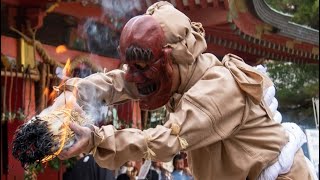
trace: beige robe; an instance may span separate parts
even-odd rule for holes
[[[112,125],[94,129],[92,141],[86,149],[92,152],[97,163],[102,167],[114,169],[119,167],[129,160],[141,160],[141,158],[149,158],[161,161],[170,161],[178,151],[186,151],[189,165],[196,180],[242,180],[246,179],[255,180],[263,169],[276,161],[282,147],[289,141],[280,124],[271,119],[268,107],[266,108],[263,101],[261,101],[263,86],[268,87],[268,80],[245,64],[237,57],[233,55],[227,55],[221,63],[213,54],[202,54],[197,58],[188,74],[181,74],[182,81],[178,91],[173,95],[167,105],[169,113],[168,120],[165,125],[145,130],[133,129],[116,130]],[[133,84],[127,84],[123,79],[124,71],[114,70],[107,73],[97,73],[83,79],[74,78],[66,82],[66,86],[69,90],[73,89],[78,99],[79,104],[86,106],[93,102],[100,102],[111,104],[128,99],[136,98],[137,90]],[[296,180],[311,179],[300,151],[296,155],[293,167],[287,175],[280,175],[279,179],[292,179]]]

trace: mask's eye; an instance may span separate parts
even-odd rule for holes
[[[144,70],[148,68],[146,67],[148,67],[146,63],[142,62],[138,62],[134,64],[135,67],[140,70]]]

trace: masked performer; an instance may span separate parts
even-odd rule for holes
[[[191,170],[195,178],[200,180],[213,179],[223,180],[248,179],[256,180],[264,169],[278,162],[280,153],[284,146],[289,142],[289,138],[281,125],[273,120],[272,115],[263,98],[263,90],[273,85],[270,80],[250,66],[244,63],[242,59],[229,53],[220,62],[213,54],[205,53],[206,47],[206,42],[204,38],[204,31],[200,23],[190,22],[189,18],[166,2],[159,2],[148,8],[146,14],[132,18],[125,26],[121,34],[119,50],[121,61],[127,66],[127,70],[114,70],[107,73],[97,73],[83,79],[74,78],[67,81],[64,88],[74,93],[79,105],[85,108],[95,103],[113,104],[129,99],[140,99],[141,109],[155,109],[165,105],[169,113],[168,120],[164,125],[142,131],[138,129],[131,129],[117,130],[111,125],[98,128],[94,126],[82,127],[72,123],[71,128],[79,137],[77,143],[69,149],[61,153],[59,157],[63,159],[76,155],[81,152],[92,153],[95,159],[100,166],[112,169],[118,168],[128,160],[140,160],[141,158],[154,159],[161,161],[170,161],[178,151],[186,151]],[[293,153],[292,160],[287,171],[277,171],[277,179],[311,179],[302,151],[298,147],[298,151]]]

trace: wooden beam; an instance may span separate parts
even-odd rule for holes
[[[209,8],[203,9],[199,9],[187,11],[183,11],[191,20],[192,21],[197,22],[201,22],[204,28],[205,27],[212,27],[228,23],[227,21],[227,17],[228,11],[221,7],[217,8],[207,7]]]
[[[182,1],[184,0],[176,0],[176,8],[179,10],[183,11],[185,9]]]
[[[224,8],[227,10],[229,10],[229,0],[223,0],[224,2]]]
[[[281,46],[275,47],[276,43],[264,40],[258,41],[251,38],[245,38],[240,35],[234,34],[234,31],[226,29],[221,29],[221,30],[214,28],[210,28],[206,30],[207,38],[206,38],[208,46],[216,46],[212,53],[216,53],[215,51],[219,53],[223,53],[228,51],[242,54],[248,56],[256,56],[259,58],[273,58],[276,60],[281,60],[278,58],[282,56],[287,58],[287,60],[293,61],[296,59],[301,59],[301,62],[313,64],[319,64],[318,56],[313,55],[309,52],[304,54],[305,51],[300,51],[302,52],[297,54],[297,50],[285,48],[285,46]]]
[[[89,5],[84,6],[79,2],[60,2],[58,7],[56,7],[53,11],[53,12],[67,15],[79,18],[80,19],[84,19],[90,17],[94,17],[101,20],[103,18],[104,12],[103,14],[103,9],[97,5],[87,4]]]
[[[30,7],[38,7],[36,8],[40,7],[45,8],[47,3],[51,2],[53,1],[45,0],[1,0],[1,3],[6,4],[13,6]]]
[[[211,44],[208,44],[207,52],[209,52],[217,56],[222,58],[224,56],[229,53],[231,53],[237,55],[242,58],[243,58],[245,62],[251,65],[254,65],[259,57],[257,56],[242,52],[238,50],[231,49],[210,43]]]
[[[201,7],[203,8],[207,8],[208,7],[208,3],[207,0],[200,0]]]
[[[56,48],[55,46],[47,45],[43,44],[44,49],[45,49],[49,56],[61,63],[65,64],[68,58],[72,59],[80,55],[87,55],[93,63],[102,68],[106,68],[108,70],[119,68],[120,62],[118,59],[101,56],[87,52],[83,52],[74,50],[70,50],[70,49],[63,53],[56,53]],[[1,36],[1,52],[5,55],[10,57],[17,58],[18,50],[18,46],[17,39],[5,36]],[[41,58],[37,55],[36,54],[36,59],[41,62]]]
[[[20,72],[17,73],[17,75],[14,71],[12,75],[9,71],[1,71],[1,77],[8,77],[12,78],[10,77],[21,78],[25,78],[26,76],[26,75]],[[39,81],[40,79],[40,75],[38,74],[30,74],[30,76],[31,80],[35,81]]]
[[[196,8],[195,0],[188,0],[188,5],[190,9],[191,10],[195,10]]]
[[[219,7],[219,0],[213,0],[213,7],[215,8]]]

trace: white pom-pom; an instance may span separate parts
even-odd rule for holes
[[[272,102],[269,107],[271,112],[272,112],[273,116],[276,112],[278,107],[278,102],[276,98],[273,98]]]
[[[278,111],[276,111],[276,112],[273,117],[273,118],[276,122],[281,123],[282,121],[282,116],[280,112]]]
[[[272,103],[272,101],[275,96],[275,88],[276,87],[272,86],[270,87],[265,91],[264,95],[264,99],[268,106]]]
[[[261,65],[257,65],[259,66],[255,66],[255,69],[264,74],[266,74],[267,70],[267,68]]]

